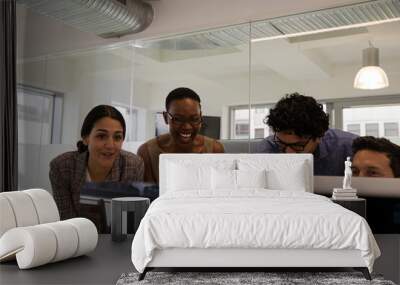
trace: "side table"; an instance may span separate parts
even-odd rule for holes
[[[331,197],[331,200],[335,203],[340,205],[345,208],[350,210],[356,213],[365,219],[366,219],[366,199],[362,198],[351,199],[332,199]]]
[[[111,236],[113,241],[124,241],[127,237],[126,233],[121,232],[123,227],[122,223],[123,217],[122,219],[123,212],[133,212],[134,216],[134,234],[139,226],[141,220],[144,216],[150,204],[150,199],[141,197],[121,197],[117,198],[113,198],[111,201]]]

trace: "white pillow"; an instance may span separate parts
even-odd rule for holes
[[[241,188],[266,188],[267,186],[266,170],[238,170],[222,169],[218,169],[212,168],[212,186],[213,190],[237,190]]]
[[[267,174],[268,188],[274,190],[304,191],[307,191],[308,186],[307,171],[307,164],[303,161],[281,161],[275,165],[267,170]]]
[[[169,169],[168,170],[167,187],[168,191],[181,191],[197,189],[211,189],[212,185],[211,180],[211,166],[179,164],[175,163],[169,163],[168,165]]]
[[[267,188],[267,175],[266,177],[267,172],[264,168],[263,170],[236,170],[237,189],[238,188]]]
[[[223,189],[228,190],[236,190],[237,181],[236,176],[236,170],[228,169],[220,169],[212,168],[212,189],[215,190]]]
[[[292,158],[276,160],[276,159],[272,161],[267,159],[238,159],[237,164],[239,170],[256,171],[265,170],[266,178],[266,188],[273,190],[305,191],[309,188],[308,176],[310,171],[305,160],[297,160]]]

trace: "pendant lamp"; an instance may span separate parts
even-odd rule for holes
[[[356,75],[354,82],[354,88],[359,89],[373,90],[385,88],[389,86],[389,82],[387,76],[385,72],[379,65],[379,49],[374,47],[370,43],[370,47],[363,50],[362,59],[363,57],[363,66]]]

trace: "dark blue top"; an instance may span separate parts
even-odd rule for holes
[[[351,133],[336,129],[329,129],[320,140],[320,142],[316,150],[313,154],[314,158],[314,175],[337,176],[344,176],[344,163],[347,157],[352,155],[352,142],[357,136]],[[273,142],[273,136],[269,136],[259,143],[257,147],[257,153],[280,153],[279,147]]]

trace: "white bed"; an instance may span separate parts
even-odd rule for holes
[[[143,278],[147,270],[157,267],[290,267],[351,267],[364,269],[363,273],[368,279],[373,266],[374,260],[381,254],[367,222],[360,216],[332,202],[325,197],[313,194],[313,163],[311,155],[265,154],[167,154],[160,157],[160,197],[153,202],[141,223],[132,244],[132,262]]]

